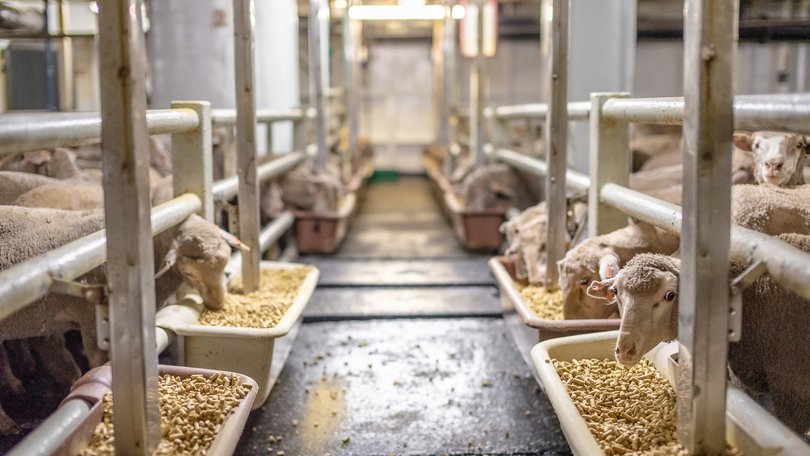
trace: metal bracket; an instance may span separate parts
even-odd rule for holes
[[[764,274],[767,272],[767,266],[763,261],[757,260],[730,282],[729,317],[729,324],[728,328],[729,332],[728,342],[739,342],[741,339],[742,325],[742,296],[743,290],[752,284]]]
[[[108,298],[108,293],[106,287],[102,285],[91,285],[65,280],[58,278],[52,277],[52,283],[50,289],[52,293],[64,294],[84,299],[95,306],[97,337],[97,343],[99,348],[106,351],[109,350],[110,328]]]

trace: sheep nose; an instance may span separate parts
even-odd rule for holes
[[[779,171],[783,168],[784,162],[766,162],[765,164],[767,169],[771,171]]]

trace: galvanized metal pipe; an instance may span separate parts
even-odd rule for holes
[[[729,301],[729,254],[731,219],[731,139],[733,131],[733,74],[735,62],[739,0],[687,0],[684,27],[684,57],[683,190],[683,228],[680,242],[681,262],[678,315],[678,326],[680,381],[676,382],[678,417],[678,436],[680,443],[692,453],[721,454],[726,449],[725,414],[726,403]]]
[[[101,139],[101,113],[27,113],[25,114],[3,114],[0,118],[0,155],[59,147],[72,147],[99,143]],[[163,109],[146,111],[147,129],[151,135],[186,132],[196,128],[199,120],[195,112],[189,109]]]
[[[90,406],[84,399],[73,399],[64,403],[43,422],[7,453],[7,456],[46,456],[55,454],[67,437],[77,430],[89,414]]]
[[[305,152],[298,151],[289,154],[285,154],[273,160],[258,166],[257,171],[257,179],[260,184],[270,179],[277,178],[296,166],[303,162],[306,157]],[[212,187],[212,193],[214,201],[222,202],[230,199],[237,195],[239,184],[238,176],[233,176],[215,182]]]
[[[607,120],[601,115],[602,106],[605,101],[617,97],[628,97],[629,93],[591,93],[591,100],[592,109],[590,118],[589,161],[589,173],[592,184],[589,191],[588,202],[588,231],[592,237],[608,233],[624,227],[627,223],[627,218],[625,214],[600,202],[598,193],[602,185],[609,182],[625,186],[629,185],[629,177],[631,170],[630,137],[629,126],[628,122],[619,122]]]
[[[293,226],[295,219],[294,214],[289,211],[284,211],[263,229],[262,230],[259,238],[261,251],[264,252],[272,245],[280,239],[282,235],[286,232]]]
[[[142,455],[152,454],[160,442],[160,419],[158,389],[158,363],[155,339],[155,296],[153,239],[148,214],[151,207],[149,188],[149,141],[146,121],[145,48],[141,0],[112,0],[99,3],[99,57],[102,125],[101,130],[102,144],[108,153],[102,154],[105,223],[107,235],[107,287],[109,291],[110,353],[112,371],[113,419],[116,425],[115,454]]]
[[[288,109],[260,109],[256,111],[256,120],[260,123],[270,123],[282,121],[296,121],[304,118],[306,112],[301,108],[290,108]],[[216,126],[236,126],[236,110],[232,109],[213,109],[211,112],[212,124]]]
[[[214,221],[213,199],[211,193],[213,168],[211,119],[210,114],[210,103],[206,101],[173,101],[172,108],[186,108],[194,110],[197,114],[199,121],[197,128],[189,132],[172,134],[171,149],[174,194],[178,195],[188,193],[196,194],[202,201],[201,217],[210,222]]]
[[[321,63],[321,43],[324,38],[321,36],[319,15],[327,12],[322,12],[323,0],[309,0],[310,9],[308,20],[309,92],[309,107],[314,108],[315,142],[317,149],[315,168],[320,171],[325,168],[327,153],[327,123],[328,119],[326,115],[325,90],[323,82]]]
[[[529,104],[502,106],[497,106],[492,109],[492,115],[497,118],[506,120],[509,119],[526,119],[530,118],[545,119],[548,114],[548,105],[545,103],[533,103]],[[568,102],[567,107],[569,120],[589,120],[591,101],[578,101],[576,102]]]
[[[545,162],[541,160],[527,156],[516,151],[502,148],[494,151],[492,155],[493,159],[509,165],[513,167],[540,177],[547,176],[547,166]],[[587,192],[591,182],[590,178],[586,175],[570,169],[566,169],[566,188],[575,192]]]
[[[810,93],[796,94],[750,95],[739,95],[734,98],[734,128],[746,130],[773,130],[806,133],[810,128]],[[612,120],[639,123],[667,125],[682,125],[684,113],[684,100],[679,97],[664,98],[614,99],[606,101],[603,107],[603,117]]]
[[[252,0],[233,0],[234,22],[234,49],[236,81],[235,92],[237,111],[236,128],[237,148],[238,203],[239,237],[252,249],[242,256],[243,285],[246,293],[258,290],[260,285],[260,253],[258,248],[260,224],[259,213],[259,183],[257,175],[256,122],[254,80],[254,47],[252,11]]]
[[[0,272],[0,320],[23,308],[30,303],[46,295],[49,291],[53,278],[72,280],[103,264],[106,259],[106,232],[101,230]],[[181,222],[190,215],[200,210],[202,202],[194,195],[189,194],[181,196],[154,208],[151,216],[152,234],[156,235]]]
[[[348,14],[348,9],[343,20],[344,60],[344,65],[346,102],[348,143],[346,166],[351,167],[350,160],[348,158],[357,153],[358,125],[359,120],[358,116],[358,92],[359,86],[357,79],[357,43],[355,43],[356,35],[361,35],[355,33],[353,29],[353,24]]]
[[[769,275],[781,285],[806,299],[810,299],[810,270],[807,266],[810,262],[810,255],[772,236],[737,226],[731,226],[731,256],[748,259],[752,261],[761,261],[767,266]],[[681,207],[615,184],[604,184],[600,192],[601,201],[620,210],[629,216],[673,233],[681,234],[682,216]]]

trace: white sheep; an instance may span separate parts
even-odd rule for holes
[[[801,185],[790,188],[777,187],[772,185],[741,185],[731,187],[731,220],[733,224],[771,235],[777,235],[785,233],[791,233],[810,234],[810,185]]]
[[[509,166],[502,164],[494,164],[481,167],[475,170],[466,177],[461,185],[460,196],[465,205],[465,209],[469,211],[480,212],[488,210],[507,210],[511,208],[524,209],[532,204],[532,198],[526,185],[518,174]]]
[[[590,283],[613,277],[629,261],[638,254],[652,252],[671,254],[678,250],[680,237],[645,223],[631,222],[628,226],[609,233],[584,240],[567,252],[564,258],[558,262],[559,280],[563,298],[563,311],[565,319],[581,319],[608,318],[616,313],[615,307],[605,306],[602,300],[591,296],[587,292]]]
[[[516,279],[521,280],[528,279],[529,284],[536,285],[544,284],[546,275],[545,265],[547,214],[547,207],[545,201],[539,204],[528,208],[518,215],[505,222],[501,225],[500,230],[506,237],[507,247],[504,254],[512,260],[515,266]],[[587,205],[580,202],[572,202],[566,212],[566,249],[577,240],[578,235],[582,233],[586,222],[587,210]]]
[[[810,429],[810,389],[805,381],[810,377],[810,345],[806,344],[807,329],[810,325],[810,300],[802,298],[780,286],[766,274],[743,291],[742,338],[740,342],[730,344],[728,360],[733,379],[756,398],[761,399],[769,395],[776,416],[801,435]],[[602,296],[605,303],[618,304],[622,321],[615,349],[616,359],[621,365],[632,366],[660,342],[674,341],[678,334],[678,317],[680,260],[661,254],[643,254],[635,257],[612,279],[593,284],[589,290],[595,296]],[[810,235],[787,234],[778,237],[806,252],[810,252]],[[731,275],[736,275],[744,270],[747,262],[738,259],[732,262]]]
[[[224,270],[231,253],[229,243],[244,248],[234,237],[193,214],[182,223],[156,236],[154,240],[155,269],[160,276],[156,281],[156,302],[160,305],[174,293],[181,282],[185,281],[200,293],[206,306],[216,309],[223,307],[225,293]],[[12,206],[0,206],[0,271],[103,228],[104,224],[102,211],[69,211],[38,208],[34,209]],[[59,336],[72,329],[80,329],[86,354],[91,366],[95,366],[105,361],[107,355],[96,345],[95,308],[86,301],[69,296],[50,294],[18,311],[0,323],[2,340],[47,336]],[[78,279],[89,284],[103,284],[106,278],[104,267],[99,267]],[[0,431],[5,420],[0,415]]]
[[[282,191],[282,198],[286,207],[297,210],[321,213],[333,212],[337,210],[340,197],[344,194],[345,188],[339,177],[324,171],[319,172],[314,170],[310,163],[303,163],[284,175],[279,181]]]
[[[759,131],[752,133],[744,133],[740,132],[734,134],[734,145],[742,150],[752,152],[755,163],[754,174],[757,184],[768,184],[781,187],[789,187],[805,184],[804,172],[805,156],[810,150],[810,140],[803,135],[779,132]]]

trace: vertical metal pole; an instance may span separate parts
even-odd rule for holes
[[[321,0],[310,0],[310,11],[308,21],[309,88],[310,107],[315,109],[315,142],[317,149],[315,163],[315,170],[323,170],[326,164],[327,152],[326,137],[328,120],[325,110],[323,80],[322,82],[321,54],[320,50],[321,44],[319,15],[321,10]]]
[[[60,39],[60,49],[58,70],[59,78],[59,109],[62,111],[70,111],[74,110],[74,86],[72,48],[72,42],[71,38],[64,37]],[[59,29],[61,34],[65,36],[69,18],[67,16],[69,9],[68,3],[62,0],[58,0],[58,9]]]
[[[531,117],[525,120],[526,136],[526,142],[525,153],[529,156],[534,156],[534,148],[536,137]]]
[[[55,59],[53,55],[53,49],[49,23],[49,0],[44,0],[43,5],[43,34],[45,35],[44,46],[45,91],[45,110],[54,111],[58,110],[58,102],[56,90],[57,86],[57,71]]]
[[[476,168],[483,166],[485,161],[484,146],[483,112],[487,99],[486,93],[488,81],[486,58],[483,53],[483,13],[484,5],[482,0],[476,2],[478,8],[477,21],[477,54],[474,59],[470,75],[470,141],[471,151],[474,155]]]
[[[568,48],[570,0],[552,0],[551,18],[547,18],[543,25],[550,35],[549,61],[547,65],[549,90],[548,111],[545,134],[545,155],[548,169],[545,182],[545,189],[549,218],[547,228],[546,287],[555,290],[558,286],[558,275],[556,263],[565,255],[567,139],[568,126],[567,109]]]
[[[103,160],[103,179],[107,240],[107,274],[111,315],[111,349],[114,403],[113,418],[116,424],[115,454],[151,454],[160,440],[155,323],[154,255],[151,230],[148,170],[148,136],[146,122],[145,57],[140,0],[109,0],[99,3],[99,49]]]
[[[494,107],[490,107],[488,111],[492,135],[491,140],[492,147],[496,150],[501,147],[508,147],[507,143],[508,139],[507,129],[508,127],[507,121],[496,116]]]
[[[260,275],[259,265],[261,254],[259,243],[260,222],[259,217],[259,188],[257,176],[256,125],[253,52],[253,0],[233,0],[234,22],[235,70],[237,118],[236,128],[237,142],[237,170],[239,178],[238,204],[239,216],[239,235],[242,241],[248,245],[251,250],[242,254],[242,274],[245,291],[248,293],[259,289]]]
[[[266,149],[266,153],[268,157],[274,155],[273,140],[273,132],[274,122],[265,122],[266,130],[266,142],[267,144]]]
[[[605,101],[611,98],[629,98],[629,93],[591,93],[589,157],[589,170],[591,182],[588,198],[588,232],[593,236],[604,234],[626,226],[627,222],[627,215],[612,207],[602,203],[599,196],[603,185],[607,183],[614,183],[628,187],[631,162],[629,143],[629,123],[605,119],[602,115],[602,107]]]
[[[452,91],[451,87],[454,74],[451,68],[454,57],[455,45],[455,21],[452,17],[451,13],[452,9],[452,2],[445,0],[445,17],[442,22],[441,47],[441,59],[439,95],[439,125],[437,137],[437,143],[448,147],[450,142],[450,123],[452,96]]]
[[[685,103],[684,144],[683,227],[681,241],[682,264],[679,309],[680,373],[677,386],[678,402],[678,436],[684,446],[692,453],[721,454],[725,448],[725,413],[729,286],[728,275],[730,234],[730,193],[731,139],[733,128],[733,72],[735,56],[738,13],[738,0],[688,0],[685,23],[684,82]]]
[[[188,132],[172,134],[171,148],[174,195],[178,196],[187,193],[194,193],[202,200],[202,207],[200,215],[209,222],[214,222],[213,196],[211,191],[213,178],[211,108],[210,101],[176,101],[171,104],[172,109],[192,109],[198,114],[199,124],[196,129]]]
[[[346,104],[346,115],[348,139],[348,149],[345,154],[346,165],[351,175],[351,157],[357,153],[357,129],[358,125],[357,108],[357,84],[355,80],[356,45],[354,41],[354,34],[352,28],[352,23],[348,15],[348,8],[344,14],[343,23],[344,65],[344,93]]]

